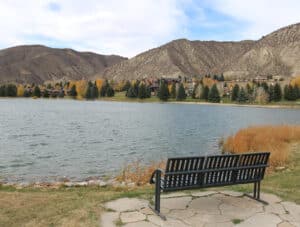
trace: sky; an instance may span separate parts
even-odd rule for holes
[[[175,39],[186,38],[192,40],[237,41],[247,39],[257,39],[281,27],[291,24],[300,22],[300,0],[294,0],[180,0],[59,0],[0,0],[0,49],[18,45],[39,44],[59,48],[71,48],[81,51],[90,51],[102,54],[114,54],[131,57],[149,49],[157,47]]]

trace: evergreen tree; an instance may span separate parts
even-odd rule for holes
[[[5,95],[5,89],[6,91],[5,86],[6,85],[1,85],[0,88],[0,97],[4,97]]]
[[[171,98],[175,99],[176,97],[176,84],[177,83],[173,82],[171,88],[171,95],[170,93]]]
[[[99,96],[99,91],[95,80],[93,87],[93,94],[94,98],[98,98]]]
[[[63,89],[61,89],[58,95],[59,98],[64,98],[65,94]]]
[[[138,98],[143,99],[147,98],[146,87],[144,83],[141,83],[138,90]]]
[[[219,79],[219,81],[224,82],[222,81],[226,81],[225,80],[223,73],[222,73]]]
[[[113,97],[115,94],[115,92],[113,88],[111,88],[113,87],[108,84],[106,92],[107,97]]]
[[[294,96],[296,101],[298,98],[300,98],[300,92],[299,88],[297,84],[295,84],[294,87]]]
[[[268,92],[269,94],[269,102],[271,102],[275,100],[275,89],[273,85],[270,85],[269,88]]]
[[[162,80],[160,84],[160,85],[157,96],[158,96],[159,99],[163,101],[167,101],[168,100],[170,95],[169,93],[168,86],[166,82]]]
[[[201,93],[200,98],[201,99],[203,99],[207,101],[208,99],[209,91],[209,87],[208,86],[204,86]]]
[[[105,97],[107,93],[108,83],[107,79],[102,85],[102,86],[100,90],[100,95],[101,97]]]
[[[50,95],[47,89],[45,89],[43,93],[43,97],[45,98],[49,98],[50,96]]]
[[[268,94],[269,89],[268,84],[265,82],[264,82],[260,85],[260,87],[261,85]]]
[[[274,101],[277,102],[281,100],[282,98],[282,94],[281,85],[280,87],[279,83],[276,83],[274,87]]]
[[[251,84],[247,83],[246,88],[248,94],[251,95],[253,94],[253,88],[249,85]]]
[[[131,86],[130,82],[127,80],[125,84],[122,89],[122,91],[126,91],[126,93]]]
[[[5,96],[10,97],[16,97],[17,95],[17,89],[16,85],[12,84],[9,84],[5,86]]]
[[[70,96],[74,98],[77,96],[76,85],[74,84],[71,88],[70,92]]]
[[[248,97],[247,99],[247,95],[243,87],[242,87],[239,92],[239,94],[237,100],[239,103],[243,103],[247,101]]]
[[[293,101],[297,99],[298,97],[297,90],[291,85],[286,85],[284,89],[284,98],[289,101]]]
[[[126,96],[130,98],[136,98],[137,96],[134,91],[134,90],[133,86],[130,86],[130,87],[126,93]]]
[[[32,96],[32,92],[30,90],[26,89],[25,88],[23,96],[26,97],[31,97]]]
[[[85,94],[85,98],[88,99],[93,99],[94,98],[93,95],[94,97],[93,92],[93,86],[92,82],[89,81],[87,87],[86,93]]]
[[[231,101],[237,101],[238,95],[239,95],[239,91],[240,89],[238,84],[235,84],[233,88],[231,97]]]
[[[215,83],[210,90],[209,92],[208,99],[209,102],[218,103],[220,102],[220,97],[219,92]]]
[[[34,90],[33,91],[33,96],[36,97],[41,97],[41,92],[39,86],[35,86]]]
[[[181,82],[178,89],[178,92],[176,98],[177,101],[181,101],[187,98],[185,97],[187,96],[183,85]]]
[[[151,97],[151,91],[150,86],[147,86],[146,89],[146,97],[149,98]]]

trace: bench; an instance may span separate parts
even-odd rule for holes
[[[221,155],[205,156],[191,157],[183,157],[169,158],[167,161],[165,171],[157,168],[153,173],[150,180],[150,184],[155,184],[155,205],[152,209],[160,216],[164,219],[166,218],[160,213],[160,197],[161,191],[165,192],[194,189],[232,185],[254,183],[253,199],[263,202],[260,198],[260,183],[264,176],[270,154],[269,152],[262,152],[258,153],[250,153]]]

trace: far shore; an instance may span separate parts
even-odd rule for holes
[[[79,99],[74,99],[68,96],[67,96],[63,98],[34,98],[12,97],[0,97],[0,101],[2,99],[33,99],[40,100],[38,99],[47,100],[64,100],[87,101],[97,101],[116,102],[139,103],[153,103],[180,104],[206,105],[215,106],[221,106],[244,107],[265,108],[280,109],[300,109],[300,102],[283,102],[267,104],[255,104],[247,103],[243,104],[227,102],[214,103],[202,101],[194,101],[196,100],[189,98],[187,100],[183,101],[170,100],[166,101],[162,101],[157,98],[158,97],[153,97],[146,99],[129,98],[120,96],[111,97],[107,98],[100,98],[93,100],[87,100],[83,98]]]

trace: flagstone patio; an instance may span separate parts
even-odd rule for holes
[[[183,226],[208,227],[228,227],[232,226],[247,227],[259,226],[268,227],[300,227],[300,205],[290,202],[283,201],[275,195],[262,193],[260,198],[269,203],[265,205],[249,198],[238,192],[230,191],[223,191],[219,192],[213,191],[202,191],[198,192],[186,193],[182,192],[167,194],[162,194],[161,205],[161,212],[166,216],[167,220],[165,221],[155,214],[149,207],[149,201],[135,198],[123,198],[108,202],[103,206],[108,210],[101,215],[101,226],[106,227],[117,226],[136,227],[151,227],[164,226],[169,227],[173,226],[179,227]]]

